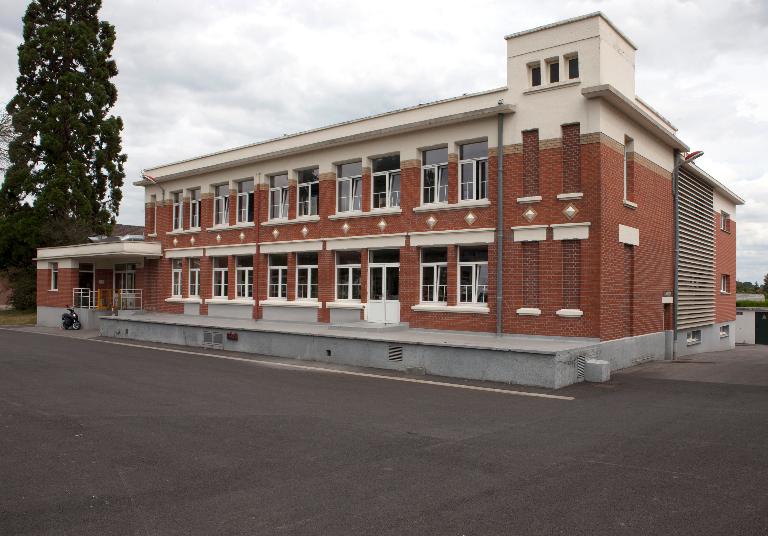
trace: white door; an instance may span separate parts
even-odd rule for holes
[[[394,250],[371,251],[371,262],[369,266],[369,275],[368,284],[369,292],[367,321],[388,324],[400,322],[399,282],[399,262],[390,262],[399,259],[399,250]]]

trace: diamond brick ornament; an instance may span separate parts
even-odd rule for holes
[[[529,207],[525,212],[524,210],[523,216],[529,223],[533,221],[536,218],[537,214],[536,210],[531,207]]]
[[[578,213],[578,209],[572,204],[567,205],[563,210],[563,214],[570,220]]]
[[[437,222],[437,219],[433,217],[435,216],[430,216],[426,221],[426,222],[430,229],[434,228]]]

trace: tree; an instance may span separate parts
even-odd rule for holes
[[[0,173],[4,173],[10,163],[8,155],[8,148],[13,136],[13,130],[11,122],[11,116],[5,112],[0,112]]]
[[[8,148],[9,164],[0,193],[0,268],[31,269],[35,248],[62,245],[84,240],[91,234],[109,234],[119,209],[126,157],[122,152],[121,141],[122,119],[108,113],[117,100],[117,91],[111,80],[118,72],[111,54],[115,41],[115,29],[110,23],[98,20],[101,0],[35,0],[30,3],[23,18],[23,42],[18,49],[17,93],[6,106],[12,125],[13,135]]]
[[[766,296],[766,300],[768,300],[768,275],[767,273],[764,277],[762,290],[765,296]]]

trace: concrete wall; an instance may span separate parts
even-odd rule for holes
[[[330,309],[330,323],[344,323],[360,321],[360,310],[356,309]]]
[[[41,306],[37,306],[37,325],[47,327],[61,327],[61,316],[67,311],[63,308]],[[83,329],[99,329],[99,319],[105,312],[92,309],[75,308],[80,320]]]
[[[208,304],[208,316],[230,318],[243,318],[248,319],[252,318],[253,306],[249,305],[219,304]]]
[[[755,344],[755,311],[749,310],[739,310],[736,314],[736,320],[735,324],[736,328],[735,341],[738,344]]]
[[[688,345],[686,336],[689,330],[682,330],[678,332],[678,338],[676,344],[676,358],[708,352],[729,350],[735,348],[736,336],[736,326],[735,322],[726,322],[693,329],[701,329],[702,335],[700,344]],[[724,338],[720,337],[720,325],[730,325],[730,335]]]
[[[271,306],[263,308],[263,320],[291,321],[296,322],[317,322],[317,309],[313,307],[290,307]]]
[[[672,332],[659,332],[649,334],[601,342],[599,346],[599,359],[609,361],[612,370],[617,370],[633,366],[646,361],[655,360],[662,360],[669,357],[668,340]]]

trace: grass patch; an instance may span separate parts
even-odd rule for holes
[[[768,307],[768,301],[744,300],[737,300],[736,305],[738,307],[760,307],[764,308]]]
[[[36,311],[0,310],[0,325],[36,325]]]

